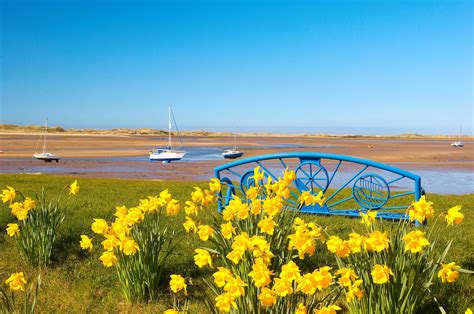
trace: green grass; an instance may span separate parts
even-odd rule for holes
[[[90,227],[93,218],[104,218],[110,221],[117,205],[134,206],[139,199],[150,195],[157,195],[161,190],[168,188],[173,196],[183,202],[188,199],[194,186],[206,187],[206,182],[172,182],[79,178],[81,192],[70,202],[64,201],[66,218],[61,230],[58,242],[58,248],[54,253],[53,265],[47,270],[42,272],[42,285],[39,297],[39,308],[41,312],[155,312],[164,310],[172,305],[173,298],[165,283],[160,303],[156,304],[131,306],[125,303],[113,268],[104,268],[98,259],[100,253],[97,249],[91,254],[82,251],[79,246],[80,234],[92,234]],[[464,195],[436,195],[428,194],[427,199],[435,203],[435,208],[438,213],[460,203],[466,216],[464,222],[455,228],[443,228],[442,238],[452,238],[456,239],[447,260],[456,262],[466,269],[474,269],[474,257],[472,253],[474,229],[474,194]],[[176,254],[168,262],[168,273],[179,273],[193,278],[194,286],[190,288],[191,312],[205,312],[200,279],[209,275],[209,270],[201,270],[193,263],[193,249],[200,243],[193,235],[185,235]],[[55,195],[59,190],[73,181],[73,177],[65,177],[45,175],[0,175],[0,188],[10,185],[30,196],[44,188],[48,196]],[[462,274],[456,284],[442,285],[434,290],[438,300],[449,313],[463,313],[466,308],[474,304],[474,299],[471,295],[474,284],[473,275]],[[12,240],[2,230],[0,237],[0,280],[4,281],[11,272],[23,271],[32,277],[35,271],[28,268],[21,258]],[[359,224],[358,220],[340,217],[326,217],[305,215],[305,219],[312,220],[327,228],[329,233],[344,237],[353,230],[363,232],[363,226]],[[324,264],[335,265],[334,258],[322,248],[318,248],[314,256],[304,260],[303,267],[311,270]],[[5,203],[0,206],[0,229],[5,230],[7,223],[15,221]],[[181,230],[182,216],[178,216],[170,224]],[[216,209],[210,208],[203,218],[203,222],[209,221]],[[436,312],[437,305],[432,302],[425,310]]]

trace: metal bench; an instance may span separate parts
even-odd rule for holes
[[[382,163],[350,156],[312,152],[295,152],[257,156],[225,164],[215,168],[215,177],[221,180],[222,188],[218,208],[220,213],[236,193],[244,193],[251,186],[255,184],[252,177],[254,167],[260,166],[265,175],[275,180],[282,176],[285,169],[294,170],[297,175],[290,196],[287,200],[289,205],[296,207],[300,206],[299,197],[302,191],[308,191],[315,194],[322,190],[327,200],[321,205],[301,206],[301,212],[315,214],[348,216],[359,217],[360,213],[370,210],[377,210],[377,217],[388,219],[407,219],[406,210],[413,201],[417,201],[424,194],[421,184],[421,178],[416,174]]]

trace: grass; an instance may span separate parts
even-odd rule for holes
[[[157,195],[161,190],[168,188],[174,197],[183,202],[188,199],[194,186],[206,186],[206,182],[172,182],[79,178],[81,192],[70,202],[64,202],[66,218],[61,230],[52,267],[42,273],[42,285],[39,297],[39,308],[41,312],[146,312],[159,312],[172,306],[173,298],[165,282],[159,304],[137,305],[132,306],[125,303],[114,269],[103,267],[98,259],[99,255],[98,249],[91,254],[82,251],[79,246],[80,234],[92,234],[90,227],[93,218],[103,218],[110,220],[117,205],[133,206],[142,198],[151,195]],[[455,228],[443,229],[442,237],[446,239],[453,237],[455,241],[447,260],[456,262],[466,269],[474,269],[474,257],[472,253],[474,228],[474,194],[464,195],[440,195],[428,194],[427,199],[434,202],[438,213],[460,203],[466,216],[464,222]],[[209,275],[210,270],[201,270],[193,263],[193,249],[200,243],[193,235],[184,235],[177,254],[172,256],[168,264],[168,273],[179,273],[193,278],[194,286],[190,288],[191,313],[205,312],[202,289],[199,287],[200,279]],[[73,178],[47,175],[0,175],[0,188],[10,185],[30,196],[40,191],[43,186],[47,195],[56,195],[61,188],[72,182]],[[438,300],[448,313],[463,313],[466,308],[474,303],[474,299],[471,294],[474,284],[473,275],[461,274],[460,279],[455,284],[441,285],[434,291]],[[0,236],[0,278],[3,282],[11,272],[23,271],[33,278],[35,273],[34,269],[29,269],[21,259],[12,239],[3,231]],[[330,234],[345,236],[353,230],[362,232],[363,228],[357,220],[340,217],[329,217],[305,215],[305,219],[312,220],[327,228]],[[335,265],[334,257],[319,247],[312,258],[305,259],[303,267],[311,270],[324,264]],[[7,224],[15,221],[5,203],[0,206],[0,227],[4,230]],[[180,215],[170,223],[178,229],[182,229],[181,222],[185,219]],[[438,306],[433,302],[427,305],[426,311],[436,312]],[[204,219],[209,221],[215,212],[215,208],[210,208]]]

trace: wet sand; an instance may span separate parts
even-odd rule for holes
[[[33,159],[32,155],[37,145],[40,152],[42,143],[38,143],[38,134],[0,134],[0,148],[3,152],[0,156],[0,173],[50,173],[89,177],[108,177],[154,179],[163,180],[206,180],[212,176],[214,167],[230,161],[222,159],[206,160],[185,160],[168,164],[147,162],[148,153],[152,148],[162,146],[166,143],[166,138],[154,136],[135,135],[125,136],[52,134],[48,135],[47,150],[64,158],[58,163],[46,163]],[[245,153],[244,158],[257,155],[288,152],[320,152],[354,156],[394,165],[407,170],[423,168],[430,169],[456,169],[460,171],[472,172],[474,168],[474,143],[467,142],[465,148],[452,148],[450,144],[452,140],[409,140],[350,138],[328,138],[285,136],[239,136],[236,141]],[[199,137],[183,137],[183,146],[188,147],[212,147],[220,149],[233,146],[233,138],[226,136],[201,136]],[[128,160],[120,157],[132,157],[136,160]]]

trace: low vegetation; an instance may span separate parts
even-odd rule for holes
[[[2,232],[0,236],[0,280],[5,281],[11,273],[23,272],[28,282],[34,283],[41,277],[41,286],[37,299],[37,307],[42,312],[113,312],[117,311],[138,312],[156,312],[172,308],[177,301],[185,302],[191,313],[208,311],[206,297],[213,288],[201,289],[206,286],[205,282],[217,269],[196,266],[194,261],[195,249],[204,245],[195,234],[183,232],[184,211],[166,221],[168,229],[179,231],[181,235],[174,254],[169,256],[163,266],[163,277],[178,273],[185,278],[192,278],[193,284],[188,284],[186,301],[177,299],[168,286],[169,280],[163,283],[157,295],[153,297],[157,302],[147,304],[139,303],[131,306],[126,300],[120,278],[112,269],[103,266],[100,257],[102,253],[100,249],[82,250],[79,244],[82,235],[86,234],[92,237],[91,224],[95,218],[102,218],[108,221],[113,221],[117,206],[125,205],[128,209],[134,207],[139,199],[145,199],[149,196],[157,196],[165,189],[184,206],[196,186],[207,189],[207,182],[168,182],[108,179],[91,179],[83,178],[78,180],[80,191],[74,198],[74,202],[60,203],[59,207],[64,209],[64,219],[58,230],[50,266],[41,270],[26,263],[14,239]],[[449,261],[453,261],[465,269],[474,269],[474,256],[472,255],[474,224],[473,214],[474,194],[464,195],[433,195],[428,194],[427,198],[435,204],[437,214],[456,205],[463,205],[464,221],[455,228],[442,228],[437,236],[440,243],[448,243],[452,238],[453,242],[449,255]],[[474,282],[472,275],[462,274],[455,283],[434,286],[432,291],[438,301],[427,302],[420,312],[437,312],[440,305],[449,313],[464,313],[465,309],[474,303],[474,299],[471,292]],[[0,187],[13,186],[25,195],[33,195],[43,188],[45,195],[52,195],[73,181],[71,177],[65,177],[42,175],[0,175]],[[302,215],[297,215],[307,222],[314,222],[323,228],[325,233],[347,239],[351,232],[365,233],[366,227],[359,223],[359,219]],[[337,258],[319,243],[314,253],[301,261],[301,270],[305,272],[313,271],[316,265],[328,265],[337,269]],[[216,224],[214,207],[203,207],[199,215],[200,224]],[[7,225],[16,221],[7,205],[3,204],[0,208],[0,225],[4,230]],[[435,247],[436,253],[441,254],[445,247]],[[383,226],[392,226],[391,222],[384,222]]]

